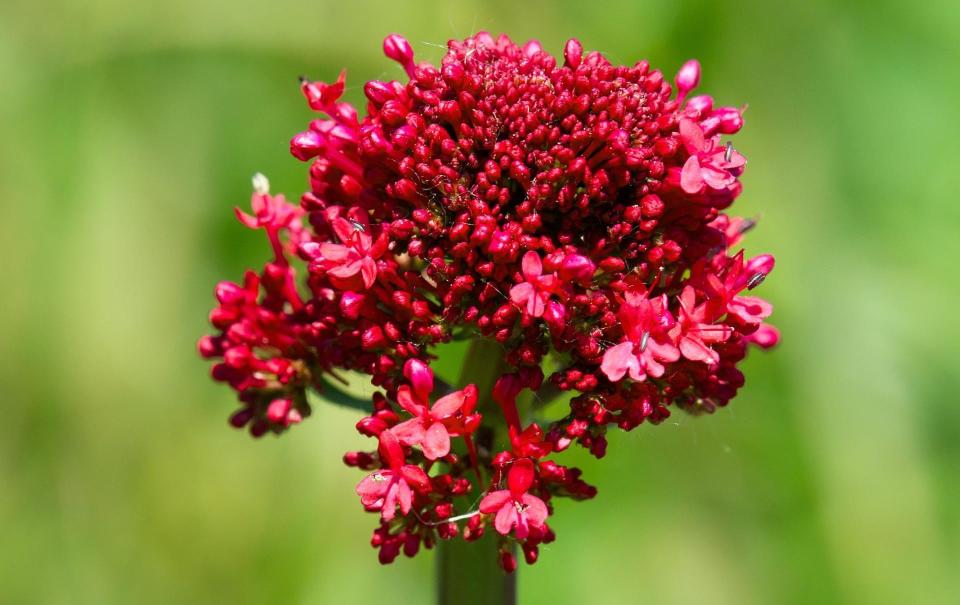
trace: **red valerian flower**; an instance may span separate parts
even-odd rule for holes
[[[539,255],[533,251],[529,251],[522,258],[522,273],[525,280],[511,288],[510,293],[511,300],[522,309],[524,313],[532,317],[538,318],[543,316],[546,309],[547,302],[558,286],[558,279],[555,274],[543,275],[543,265]]]
[[[241,222],[266,234],[273,257],[240,284],[220,283],[210,321],[215,331],[197,344],[202,356],[212,361],[212,376],[235,390],[239,404],[229,421],[257,436],[282,433],[310,416],[308,393],[364,410],[355,430],[379,441],[375,450],[348,452],[343,461],[370,474],[356,487],[364,507],[380,516],[372,541],[383,564],[433,546],[437,540],[477,539],[491,523],[497,531],[503,569],[513,571],[518,551],[529,564],[538,560],[539,545],[555,538],[546,521],[552,497],[589,499],[597,492],[575,470],[548,459],[578,444],[600,459],[608,450],[607,432],[663,422],[676,408],[695,414],[712,413],[731,402],[746,380],[738,365],[753,347],[770,348],[781,336],[767,321],[773,307],[753,293],[773,268],[772,255],[745,257],[740,242],[755,222],[726,213],[741,193],[746,160],[726,139],[744,127],[742,110],[693,93],[702,79],[698,61],[686,61],[672,81],[645,61],[622,67],[571,39],[556,58],[534,40],[521,44],[483,32],[451,42],[438,65],[416,61],[413,45],[395,33],[384,39],[383,52],[400,65],[396,79],[364,83],[365,113],[341,100],[347,81],[343,72],[331,83],[301,79],[300,90],[318,116],[289,141],[292,156],[309,163],[308,188],[297,207],[270,193],[265,177],[255,177],[251,213],[237,211]],[[454,341],[469,341],[471,354],[461,384],[445,385],[429,366],[445,362]],[[351,389],[358,376],[369,377],[371,397],[356,399]],[[551,419],[552,402],[562,397],[570,403]]]
[[[397,506],[405,516],[411,511],[415,491],[427,493],[430,489],[430,479],[418,465],[404,464],[405,460],[400,442],[390,430],[384,430],[379,436],[379,453],[387,468],[371,473],[358,484],[356,490],[365,508],[380,511],[383,521],[391,521],[395,516]]]
[[[679,349],[683,356],[692,361],[697,361],[705,363],[709,366],[714,366],[718,364],[720,359],[719,353],[710,346],[725,341],[732,335],[731,327],[720,324],[714,324],[707,321],[708,306],[705,302],[697,307],[695,299],[696,295],[694,289],[688,285],[681,293],[679,299],[679,321],[674,328],[674,334],[679,337]]]
[[[531,528],[541,529],[548,515],[547,505],[541,499],[527,492],[534,482],[535,474],[534,463],[529,459],[523,458],[513,462],[507,474],[508,489],[490,492],[481,501],[479,507],[480,512],[486,514],[495,513],[494,525],[498,532],[505,535],[512,531],[518,540],[524,540],[529,534]]]
[[[395,426],[392,431],[404,445],[419,445],[428,460],[435,460],[446,456],[450,451],[450,435],[459,435],[471,433],[480,422],[480,416],[471,414],[477,402],[477,389],[475,385],[469,385],[462,390],[455,391],[441,397],[430,407],[429,396],[433,389],[434,377],[431,369],[419,360],[409,359],[404,366],[404,374],[413,386],[401,385],[397,392],[397,401],[400,406],[414,417]]]
[[[744,157],[731,147],[718,147],[719,137],[705,138],[702,128],[690,119],[681,119],[679,123],[680,138],[689,154],[690,154],[681,171],[680,184],[684,191],[691,194],[700,193],[706,187],[716,190],[727,190],[734,185],[746,161]]]
[[[336,216],[331,220],[333,230],[341,243],[326,242],[320,243],[313,241],[305,242],[300,245],[301,252],[319,266],[325,269],[332,285],[341,290],[356,290],[372,287],[376,280],[378,271],[376,261],[386,252],[389,242],[385,233],[374,239],[371,233],[371,227],[366,213],[350,213],[347,218]]]
[[[664,367],[661,362],[671,363],[679,360],[680,352],[671,338],[670,331],[675,322],[666,307],[666,295],[650,300],[644,294],[628,293],[624,302],[621,306],[618,315],[627,340],[606,350],[601,365],[601,370],[609,380],[616,382],[629,373],[631,380],[642,381],[649,375],[656,378],[663,375]]]

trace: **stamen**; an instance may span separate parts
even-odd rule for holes
[[[640,350],[641,352],[645,351],[646,346],[647,346],[650,335],[650,331],[645,331],[642,335],[640,346]]]
[[[730,162],[732,157],[733,147],[732,142],[727,141],[726,145],[724,159],[726,162]]]
[[[763,282],[766,277],[766,273],[755,273],[749,280],[747,284],[747,289],[751,290]]]

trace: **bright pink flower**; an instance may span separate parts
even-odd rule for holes
[[[538,318],[544,315],[547,303],[552,293],[556,292],[558,281],[556,274],[543,275],[543,266],[539,255],[534,251],[528,251],[522,258],[522,271],[525,281],[513,286],[510,290],[510,297],[512,302],[520,307],[526,315]]]
[[[674,336],[679,336],[679,349],[683,356],[692,361],[699,361],[711,366],[717,365],[720,359],[719,355],[710,345],[726,341],[734,331],[729,326],[707,322],[708,303],[696,304],[696,295],[694,289],[690,286],[686,286],[679,296],[679,320],[672,332]]]
[[[490,492],[480,502],[479,511],[484,514],[496,513],[494,525],[499,534],[508,535],[512,530],[517,540],[524,540],[529,534],[531,528],[542,528],[548,515],[547,505],[540,498],[528,493],[535,477],[534,465],[531,460],[525,458],[513,461],[507,475],[508,489]]]
[[[392,430],[404,445],[419,445],[428,459],[433,460],[446,456],[450,451],[450,436],[470,433],[479,421],[479,416],[471,417],[471,413],[477,403],[477,388],[472,384],[461,390],[452,392],[440,398],[430,407],[429,396],[433,389],[433,374],[429,367],[419,360],[409,359],[404,366],[404,374],[413,386],[402,385],[398,388],[397,401],[401,407],[414,417],[395,426]]]
[[[382,461],[386,463],[386,468],[370,474],[357,485],[356,492],[361,498],[361,503],[369,510],[380,510],[382,519],[389,522],[394,518],[398,505],[403,515],[409,514],[412,506],[415,491],[425,493],[430,491],[430,479],[418,465],[404,464],[405,459],[400,442],[390,430],[384,430],[379,437],[379,450]]]
[[[759,297],[737,295],[745,289],[752,289],[761,283],[772,270],[774,266],[774,258],[768,254],[755,257],[744,263],[742,251],[730,260],[726,272],[722,276],[712,273],[706,274],[706,284],[708,292],[712,298],[710,304],[716,307],[716,315],[728,313],[746,325],[757,325],[772,313],[772,305]]]
[[[254,214],[250,215],[239,208],[235,208],[235,213],[240,221],[246,226],[253,229],[264,228],[272,232],[289,227],[305,213],[302,209],[287,202],[284,196],[280,194],[273,196],[269,194],[269,185],[264,176],[259,174],[254,177],[254,190],[251,200],[251,206]]]
[[[645,294],[628,293],[618,313],[626,340],[606,350],[600,369],[613,382],[621,380],[627,373],[633,381],[644,381],[647,376],[660,377],[664,372],[664,367],[661,362],[672,363],[679,359],[680,353],[672,339],[669,331],[675,321],[667,309],[665,295],[652,300],[648,299]]]
[[[337,216],[331,221],[333,229],[341,243],[325,242],[320,243],[312,241],[301,243],[300,250],[305,256],[322,266],[326,271],[332,285],[341,290],[358,290],[372,287],[376,281],[378,270],[376,261],[386,252],[389,241],[385,233],[374,239],[371,233],[371,227],[365,213],[358,213],[356,217],[345,218]]]
[[[679,127],[681,141],[690,155],[682,169],[680,177],[680,185],[686,193],[697,194],[703,191],[705,187],[719,191],[726,191],[732,188],[746,162],[745,158],[731,147],[719,147],[719,137],[706,139],[702,128],[694,122],[685,118],[680,120]]]

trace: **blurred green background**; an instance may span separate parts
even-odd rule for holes
[[[340,464],[341,453],[369,445],[352,430],[353,413],[327,407],[283,438],[256,441],[226,426],[234,395],[207,378],[207,366],[194,353],[218,278],[235,278],[267,257],[266,242],[234,220],[231,207],[248,204],[250,175],[259,170],[294,198],[306,187],[306,168],[287,154],[287,140],[312,118],[297,89],[297,74],[328,80],[348,66],[348,99],[362,101],[362,81],[403,75],[379,50],[383,35],[396,31],[412,40],[419,59],[439,59],[444,41],[482,29],[540,41],[557,56],[571,35],[627,64],[645,56],[670,76],[690,56],[704,63],[703,90],[726,104],[750,103],[746,128],[736,141],[750,161],[738,212],[762,219],[747,241],[748,252],[774,252],[779,266],[762,288],[785,338],[779,350],[746,360],[747,385],[732,406],[707,419],[683,417],[612,437],[609,457],[598,463],[577,452],[560,459],[581,464],[601,493],[592,503],[559,502],[554,523],[559,539],[519,575],[521,603],[957,603],[960,593],[960,450],[958,275],[959,12],[955,2],[678,2],[674,0],[604,2],[261,2],[176,0],[154,3],[5,0],[0,10],[0,256],[4,279],[0,318],[0,604],[428,603],[432,593],[430,554],[381,568],[367,542],[374,518],[362,512],[352,491],[361,474]]]

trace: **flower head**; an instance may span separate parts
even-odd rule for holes
[[[236,389],[240,405],[230,421],[257,436],[285,431],[309,416],[308,391],[366,409],[355,429],[378,442],[374,451],[348,452],[343,461],[368,473],[356,488],[365,509],[380,515],[372,541],[384,563],[444,539],[477,539],[491,523],[502,544],[500,563],[509,572],[518,564],[509,545],[518,545],[528,563],[537,561],[539,545],[555,538],[546,522],[552,497],[587,499],[597,494],[576,469],[562,466],[552,458],[576,444],[599,458],[607,454],[607,431],[661,422],[677,408],[693,413],[712,412],[727,404],[745,383],[738,364],[752,347],[769,348],[780,336],[766,321],[773,307],[753,292],[774,267],[771,255],[746,258],[738,246],[754,222],[725,213],[741,192],[745,158],[725,138],[743,127],[742,110],[694,93],[702,70],[696,60],[687,61],[672,80],[643,61],[624,67],[570,39],[556,58],[534,40],[523,44],[482,32],[463,40],[451,40],[439,65],[416,61],[414,46],[396,33],[384,39],[383,52],[400,66],[401,79],[365,82],[366,113],[341,100],[347,82],[344,71],[331,83],[302,79],[300,89],[317,117],[289,141],[292,156],[309,164],[309,186],[298,207],[271,193],[264,177],[255,178],[251,213],[237,211],[241,222],[266,234],[273,258],[238,284],[223,282],[216,288],[217,306],[209,317],[216,333],[200,340],[200,354],[214,361],[212,376]],[[464,368],[462,384],[444,385],[429,365],[459,338],[472,341],[472,366]],[[525,422],[533,408],[565,394],[570,408],[552,419]],[[335,383],[366,374],[373,391],[367,402],[349,398]]]

